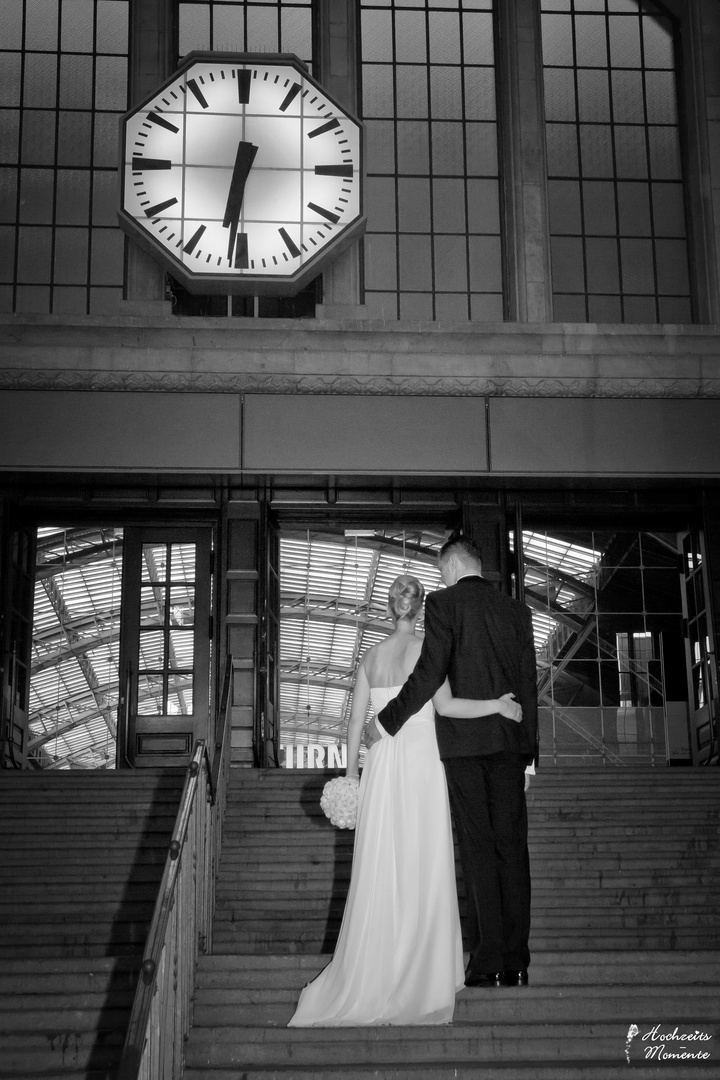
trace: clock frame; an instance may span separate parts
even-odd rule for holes
[[[121,206],[118,216],[121,227],[192,293],[293,296],[364,232],[362,180],[363,126],[311,77],[305,65],[293,54],[190,52],[172,76],[121,120]]]

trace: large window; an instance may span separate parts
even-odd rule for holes
[[[654,323],[692,322],[676,88],[674,23],[659,4],[629,0],[542,0],[543,53],[554,311],[556,321]]]
[[[237,52],[295,53],[313,72],[313,24],[311,0],[197,0],[186,2],[179,2],[179,57],[193,50]],[[319,278],[314,280],[297,295],[289,298],[218,295],[192,295],[170,277],[170,290],[174,314],[221,317],[228,316],[296,318],[315,316],[315,306],[321,299],[321,282]]]
[[[374,315],[394,319],[503,320],[492,0],[366,0],[362,4],[362,110],[367,129],[367,235],[364,243],[366,303]]]
[[[0,311],[70,314],[102,314],[116,310],[123,286],[123,238],[117,226],[118,117],[127,109],[128,0],[3,0],[0,42]]]

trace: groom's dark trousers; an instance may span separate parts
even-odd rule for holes
[[[513,692],[523,708],[523,721],[519,724],[500,715],[467,720],[435,716],[438,747],[445,767],[467,893],[467,942],[470,949],[469,971],[479,972],[522,970],[529,965],[530,883],[524,779],[524,766],[537,757],[537,685],[531,614],[526,606],[498,592],[480,576],[466,576],[449,588],[427,595],[424,644],[417,665],[397,697],[379,715],[380,724],[392,735],[432,697],[447,676],[454,696],[488,700]]]

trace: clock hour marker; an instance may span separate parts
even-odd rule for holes
[[[246,104],[250,102],[251,71],[248,69],[237,69],[238,89],[238,102],[241,104]]]
[[[280,228],[279,231],[280,235],[287,247],[291,255],[296,258],[301,256],[301,252],[287,232],[284,228]]]
[[[336,214],[316,204],[309,202],[307,205],[311,210],[323,217],[327,220],[336,225],[339,220],[339,215]]]
[[[339,127],[341,122],[336,118],[333,119],[308,133],[308,138],[314,138]]]
[[[301,86],[299,83],[295,82],[286,95],[280,107],[280,111],[286,111],[289,106],[301,90]]]
[[[334,176],[346,178],[352,178],[353,174],[353,164],[340,164],[338,165],[316,165],[314,170],[316,175],[325,176]]]
[[[161,113],[152,111],[147,114],[146,119],[149,121],[174,133],[178,132],[179,128],[166,119]]]
[[[208,103],[203,94],[195,79],[190,79],[187,83],[187,87],[191,92],[203,109],[208,108]]]
[[[131,166],[133,172],[149,170],[169,170],[172,166],[171,160],[137,156],[133,156]]]
[[[248,237],[246,233],[238,233],[236,240],[235,255],[233,264],[235,269],[247,269],[249,265],[248,250]]]
[[[170,199],[149,208],[145,212],[148,218],[156,217],[164,211],[178,202],[177,198],[174,197]]]
[[[192,254],[206,229],[206,225],[201,225],[192,236],[183,249],[184,253],[188,254]]]

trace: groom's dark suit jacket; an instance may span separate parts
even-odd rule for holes
[[[521,755],[527,765],[537,757],[537,690],[535,653],[530,610],[527,606],[501,593],[479,576],[461,578],[454,586],[429,594],[426,601],[424,643],[416,666],[399,694],[379,714],[380,723],[391,736],[431,698],[448,676],[453,696],[478,699],[495,699],[511,691],[524,709],[521,724],[497,714],[480,719],[455,719],[436,715],[437,739],[441,758],[492,754],[503,750]]]

